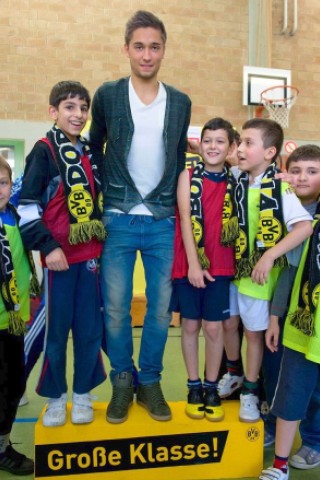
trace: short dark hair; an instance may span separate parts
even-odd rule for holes
[[[216,117],[212,119],[206,122],[206,123],[203,127],[201,133],[201,141],[203,138],[204,134],[206,130],[213,130],[213,131],[221,129],[225,130],[227,133],[230,146],[235,140],[235,134],[236,130],[235,130],[230,122],[220,117]]]
[[[320,147],[314,144],[307,144],[297,147],[288,157],[286,163],[286,169],[288,170],[289,166],[294,162],[301,161],[308,161],[310,160],[315,161],[319,161],[320,163]]]
[[[242,125],[242,130],[251,129],[249,128],[261,130],[263,143],[264,148],[275,147],[276,149],[276,153],[272,159],[272,161],[276,160],[276,159],[281,152],[282,147],[284,138],[283,130],[280,124],[275,121],[271,119],[261,118],[254,118],[245,122],[243,126]]]
[[[9,176],[11,182],[12,180],[12,171],[11,167],[5,158],[1,155],[0,156],[0,170],[6,170]]]
[[[91,101],[90,95],[88,91],[80,82],[76,81],[61,81],[54,85],[50,93],[49,98],[49,104],[54,107],[58,109],[60,103],[68,98],[73,98],[78,96],[82,100],[86,102],[89,109]]]
[[[126,25],[125,36],[125,44],[129,45],[133,35],[134,31],[140,28],[153,28],[160,31],[161,35],[164,45],[166,44],[167,36],[166,30],[164,25],[162,21],[152,13],[147,11],[142,10],[138,10],[128,21]]]

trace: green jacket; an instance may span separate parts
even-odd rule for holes
[[[178,176],[185,166],[185,153],[187,149],[187,131],[189,126],[191,111],[191,102],[188,96],[170,86],[164,84],[167,95],[167,99],[163,134],[166,156],[164,173],[157,186],[143,200],[137,189],[127,167],[127,160],[134,131],[134,126],[130,110],[129,95],[129,77],[110,82],[104,83],[95,93],[92,104],[92,122],[90,132],[90,142],[93,155],[100,172],[104,201],[104,205],[108,208],[116,208],[126,213],[137,204],[144,203],[156,219],[164,218],[174,214],[176,202],[176,189]],[[104,152],[104,143],[107,144]]]

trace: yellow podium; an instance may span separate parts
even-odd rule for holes
[[[205,419],[199,420],[191,420],[184,414],[185,402],[170,402],[173,418],[170,422],[159,422],[152,419],[144,408],[136,404],[130,408],[128,420],[122,424],[112,425],[105,420],[106,403],[95,403],[95,421],[87,425],[73,425],[70,420],[70,405],[68,405],[68,422],[64,427],[43,428],[40,418],[35,427],[35,479],[96,480],[197,480],[257,477],[263,468],[263,424],[261,420],[256,423],[243,423],[238,420],[239,406],[238,401],[224,401],[225,417],[224,421],[215,423]]]

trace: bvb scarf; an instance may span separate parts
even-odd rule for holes
[[[18,287],[9,242],[6,233],[5,226],[0,218],[0,276],[1,294],[5,308],[9,315],[9,324],[8,329],[10,334],[17,335],[22,335],[25,331],[25,322],[21,319],[20,312],[20,305]],[[39,295],[40,289],[36,274],[35,267],[31,251],[27,254],[32,275],[30,286],[31,293],[35,295]],[[17,224],[18,221],[18,217],[13,206],[8,205],[8,207],[14,216]]]
[[[205,167],[203,160],[199,160],[194,169],[192,175],[190,189],[190,204],[192,228],[197,250],[198,257],[200,264],[203,269],[208,269],[210,266],[210,262],[205,253],[204,238],[204,221],[201,198],[203,189],[203,179]],[[232,174],[226,166],[224,170],[227,177],[227,187],[223,205],[222,220],[221,245],[226,246],[230,246],[234,243],[238,233],[238,223],[232,199],[233,199],[233,192],[235,184],[235,180]]]
[[[235,253],[236,261],[236,279],[250,276],[254,267],[265,251],[274,246],[284,237],[284,225],[281,194],[281,181],[274,178],[278,170],[274,161],[267,169],[262,179],[260,190],[260,209],[258,230],[255,240],[255,246],[252,252],[250,252],[249,236],[248,205],[249,177],[248,173],[244,172],[240,175],[235,192],[239,223],[239,236],[236,241]],[[287,261],[286,256],[281,256],[274,263],[275,266],[283,266],[287,265]]]
[[[320,289],[320,266],[319,262],[320,242],[320,203],[318,203],[317,210],[315,217],[314,228],[313,233],[309,240],[307,255],[302,274],[300,283],[298,304],[296,311],[290,314],[289,318],[291,325],[295,327],[303,333],[308,336],[314,335],[314,316],[317,305],[318,305]]]
[[[96,165],[92,165],[92,169],[95,182],[95,187],[97,192],[96,199],[93,199],[90,184],[82,165],[80,155],[69,140],[59,128],[53,126],[51,130],[47,133],[47,138],[43,139],[49,146],[56,162],[61,176],[62,183],[67,200],[67,205],[69,213],[70,226],[69,241],[70,244],[75,244],[88,242],[94,237],[101,241],[105,240],[106,234],[105,229],[100,219],[102,210],[102,194],[100,190],[100,182],[97,176],[97,169]],[[87,155],[89,155],[89,147],[84,138],[79,137],[79,141],[83,144],[83,147]]]

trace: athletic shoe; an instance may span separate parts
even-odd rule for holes
[[[21,398],[18,406],[20,407],[25,405],[29,403],[29,402],[26,391],[25,391]]]
[[[128,417],[128,411],[133,402],[134,389],[133,384],[133,376],[131,372],[122,372],[114,377],[113,382],[113,391],[111,400],[107,408],[106,418],[109,423],[115,423],[115,424],[124,422]]]
[[[202,386],[197,386],[195,387],[190,387],[189,389],[186,407],[185,410],[186,414],[191,418],[196,419],[200,419],[204,418],[204,406],[203,391]]]
[[[262,473],[259,477],[259,480],[289,480],[289,469],[285,474],[282,470],[272,467],[268,467],[267,469],[263,470],[262,469]]]
[[[66,415],[67,393],[63,393],[60,398],[52,398],[48,399],[47,409],[43,416],[42,421],[43,425],[47,427],[63,426],[66,422]]]
[[[79,394],[73,393],[72,404],[71,416],[71,420],[73,424],[82,424],[91,423],[94,419],[92,400],[96,398],[89,393],[83,394]]]
[[[147,410],[152,418],[159,421],[167,421],[171,420],[172,416],[171,411],[169,406],[165,400],[161,389],[160,382],[153,384],[149,385],[145,385],[139,384],[137,391],[137,403],[147,409]]]
[[[208,420],[213,421],[221,421],[224,417],[224,410],[221,404],[221,400],[215,387],[206,387],[204,390],[204,401],[205,409],[204,407],[205,416]]]
[[[295,454],[291,456],[289,460],[289,464],[295,468],[304,470],[311,469],[315,468],[320,465],[320,452],[317,451],[307,446],[303,445]]]
[[[0,470],[4,470],[14,475],[30,475],[34,473],[34,464],[33,460],[18,452],[14,449],[10,443],[6,449],[4,453],[0,454]]]
[[[264,432],[264,447],[267,447],[273,445],[275,442],[275,437],[274,435],[270,433],[265,429]]]
[[[229,396],[236,390],[242,386],[244,378],[244,375],[240,376],[235,375],[231,375],[228,371],[227,373],[223,375],[218,384],[218,391],[220,398],[225,398]]]
[[[260,412],[258,407],[259,401],[258,396],[251,394],[240,394],[240,408],[239,417],[240,421],[245,422],[257,422],[260,418]]]

